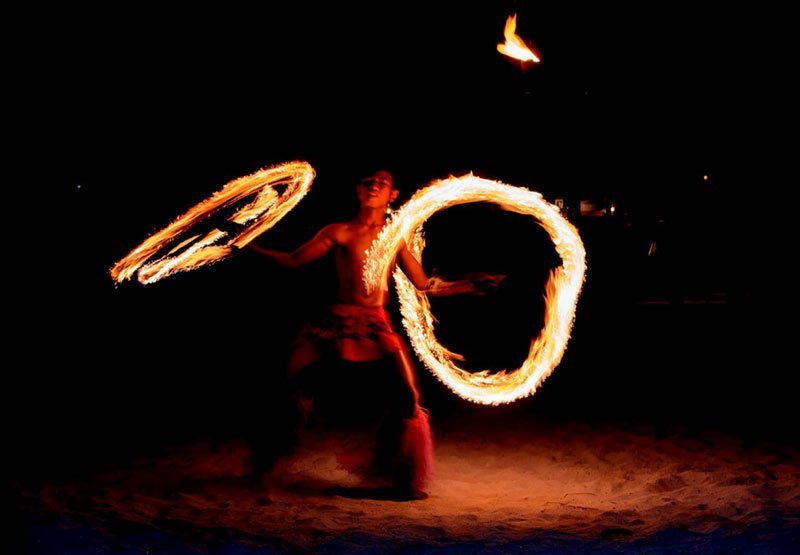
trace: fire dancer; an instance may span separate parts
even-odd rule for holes
[[[353,220],[326,225],[309,241],[291,253],[268,250],[252,243],[250,247],[282,266],[295,267],[308,263],[333,251],[338,278],[337,299],[323,319],[306,325],[293,343],[288,365],[288,376],[299,420],[303,420],[310,410],[312,401],[304,391],[303,382],[308,378],[305,374],[312,364],[330,357],[352,362],[380,361],[386,364],[396,385],[389,400],[371,470],[391,476],[393,489],[399,498],[424,500],[433,462],[432,441],[428,410],[422,407],[414,366],[406,344],[393,328],[386,310],[389,294],[389,284],[367,295],[362,279],[365,253],[385,224],[391,204],[399,194],[389,171],[379,170],[359,182],[356,190],[361,209]],[[430,295],[484,294],[498,285],[504,277],[481,273],[473,274],[467,279],[452,281],[430,278],[403,243],[395,259],[414,286]],[[269,472],[281,453],[273,447],[268,453],[253,449],[253,471],[258,474]]]

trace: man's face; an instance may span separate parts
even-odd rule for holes
[[[397,197],[399,191],[393,188],[392,176],[389,172],[381,170],[361,180],[358,185],[357,189],[358,199],[363,207],[378,208],[384,208]]]

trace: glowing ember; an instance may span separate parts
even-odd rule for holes
[[[513,16],[509,16],[506,22],[504,30],[505,43],[498,44],[497,49],[500,53],[515,59],[537,63],[541,61],[533,51],[532,51],[516,33],[516,13]]]
[[[167,227],[151,236],[110,269],[111,277],[118,283],[128,279],[138,271],[138,280],[144,284],[152,283],[164,277],[180,271],[186,271],[221,260],[229,255],[234,247],[242,247],[272,227],[290,211],[309,190],[315,175],[313,168],[307,162],[297,161],[277,165],[231,181],[210,197],[193,207]],[[215,229],[203,235],[185,236],[190,229],[213,214],[254,194],[254,200],[234,213],[227,220],[245,227],[230,238],[230,232]],[[148,263],[151,258],[172,242],[179,242],[167,255]],[[282,194],[277,193],[275,187],[286,186]]]
[[[559,212],[557,207],[546,202],[539,193],[470,175],[457,178],[453,177],[435,182],[418,192],[398,210],[367,252],[363,277],[367,291],[372,291],[387,279],[401,241],[405,240],[410,251],[421,261],[424,244],[422,225],[436,212],[455,205],[476,202],[489,202],[497,204],[506,210],[533,216],[550,236],[563,264],[552,271],[545,287],[545,311],[544,326],[540,334],[532,341],[528,356],[518,370],[492,373],[488,370],[469,372],[456,366],[453,361],[463,358],[441,346],[434,336],[434,320],[426,295],[416,289],[398,268],[394,272],[404,323],[413,346],[420,358],[440,380],[461,397],[482,404],[508,403],[532,394],[559,363],[567,345],[585,272],[585,251],[577,231]]]

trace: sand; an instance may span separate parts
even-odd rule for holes
[[[342,438],[329,432],[309,433],[295,456],[284,461],[269,481],[255,488],[242,478],[247,469],[248,446],[243,441],[197,442],[181,445],[81,481],[49,485],[28,493],[41,501],[47,511],[90,519],[94,522],[128,522],[182,535],[193,530],[205,541],[217,534],[231,541],[278,550],[367,551],[379,545],[443,547],[462,545],[498,547],[556,534],[580,540],[632,545],[670,530],[681,530],[695,538],[737,536],[756,529],[787,530],[795,539],[800,528],[800,459],[797,449],[777,443],[746,444],[733,435],[707,431],[692,432],[676,427],[657,434],[654,426],[626,424],[547,423],[517,416],[469,418],[437,423],[434,417],[436,440],[436,475],[427,500],[406,502],[333,495],[330,487],[359,487],[358,479],[335,467],[334,448]]]

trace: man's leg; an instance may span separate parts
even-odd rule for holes
[[[309,342],[296,342],[289,359],[286,390],[280,397],[281,406],[276,410],[279,419],[271,435],[260,434],[251,439],[251,475],[257,482],[270,473],[279,459],[290,454],[296,446],[300,432],[308,417],[312,403],[311,390],[314,365],[320,361],[320,354],[317,348]]]
[[[311,367],[320,361],[321,353],[315,345],[307,341],[297,342],[290,356],[287,375],[289,394],[294,405],[299,411],[302,423],[306,422],[313,405],[312,383],[312,374]]]
[[[378,448],[376,454],[376,466],[379,471],[390,471],[394,486],[398,492],[411,498],[425,498],[424,492],[432,471],[433,461],[433,452],[432,437],[427,411],[420,406],[420,397],[412,362],[406,349],[401,345],[392,351],[389,360],[392,369],[389,396],[389,407],[378,437]]]

